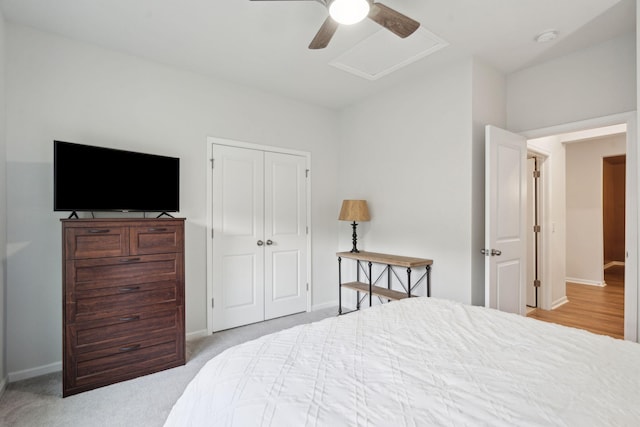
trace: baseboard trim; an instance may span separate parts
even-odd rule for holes
[[[606,282],[602,281],[594,281],[590,280],[571,277],[567,277],[565,282],[568,282],[583,285],[595,286],[600,287],[604,287],[606,286]]]
[[[551,311],[569,302],[568,298],[565,296],[562,297],[552,303]]]
[[[312,306],[311,311],[316,311],[330,308],[339,306],[337,301],[333,301],[329,302],[315,305]]]
[[[62,362],[56,362],[51,364],[28,369],[15,372],[10,372],[8,375],[8,380],[10,383],[13,382],[31,378],[51,373],[61,371],[62,369]]]
[[[619,261],[612,261],[604,265],[604,268],[605,270],[615,266],[625,266],[625,262]]]
[[[208,336],[208,333],[206,329],[196,331],[188,333],[187,333],[185,338],[187,341],[204,337]]]

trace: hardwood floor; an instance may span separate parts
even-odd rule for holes
[[[527,317],[587,330],[596,333],[624,339],[624,266],[615,266],[605,270],[605,281],[608,286],[602,287],[567,283],[567,297],[569,302],[551,311],[536,309],[529,313]]]

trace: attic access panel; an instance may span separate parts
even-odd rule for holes
[[[422,26],[410,36],[403,40],[385,29],[381,29],[342,54],[329,63],[330,65],[369,80],[376,80],[431,54],[447,46],[447,42],[424,28]]]

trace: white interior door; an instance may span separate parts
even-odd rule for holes
[[[264,189],[263,180],[264,172],[263,151],[252,150],[213,144],[214,165],[212,179],[212,211],[214,236],[213,241],[212,266],[213,284],[213,329],[217,331],[264,320],[264,244],[259,245],[264,238]]]
[[[486,130],[485,237],[485,306],[522,315],[526,314],[525,296],[526,284],[526,198],[527,194],[526,183],[526,160],[527,148],[525,138],[521,136],[493,126],[487,126]]]
[[[307,303],[306,282],[307,275],[306,266],[307,237],[306,186],[306,160],[303,156],[266,152],[265,157],[265,313],[265,319],[269,319],[295,313],[305,311]]]

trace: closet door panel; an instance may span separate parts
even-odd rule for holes
[[[213,193],[213,229],[214,233],[213,246],[213,328],[217,331],[264,320],[264,187],[263,183],[264,167],[263,151],[219,145],[213,145],[214,164],[212,189]]]
[[[265,319],[272,318],[305,311],[307,306],[306,280],[307,281],[306,261],[307,241],[306,160],[303,156],[266,152],[265,160],[265,250]]]

